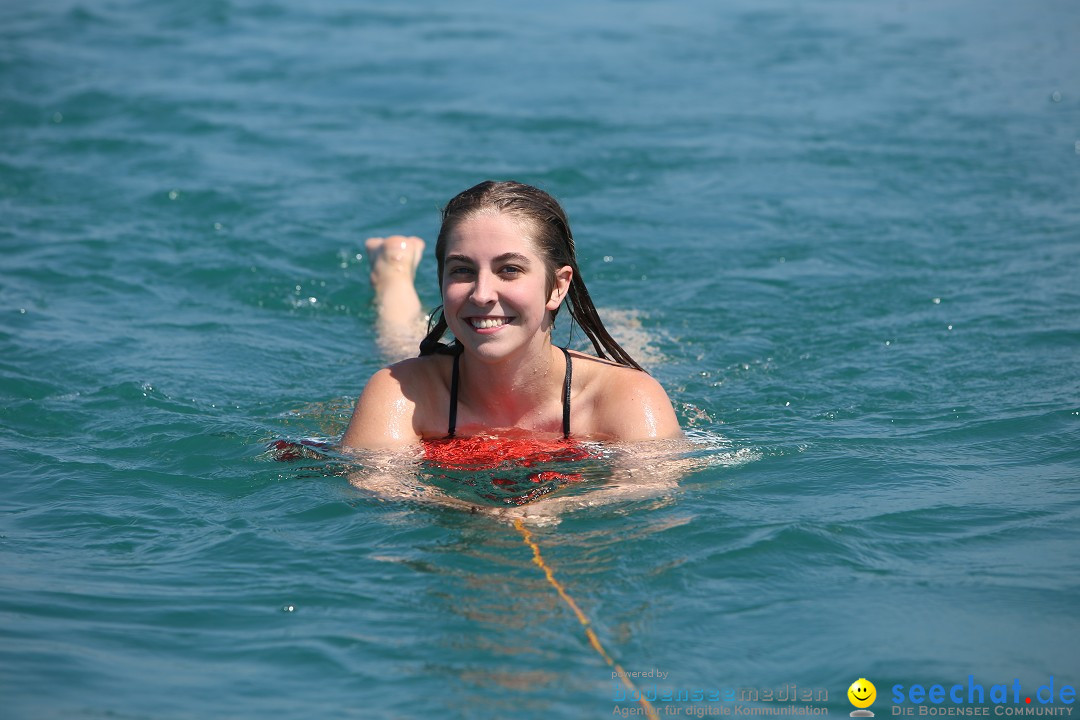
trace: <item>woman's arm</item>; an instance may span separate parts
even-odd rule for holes
[[[686,454],[694,447],[684,437],[650,442],[637,442],[618,446],[618,453],[610,459],[612,476],[604,485],[590,488],[584,492],[574,492],[569,486],[566,492],[557,492],[521,506],[513,507],[490,508],[491,514],[499,518],[511,520],[520,519],[530,523],[551,524],[559,522],[562,515],[579,510],[646,501],[652,501],[658,505],[665,505],[673,501],[681,480],[696,469],[698,464]]]
[[[403,448],[418,442],[422,438],[415,432],[413,420],[417,405],[406,396],[402,386],[401,375],[405,371],[400,363],[379,371],[372,376],[358,400],[349,425],[341,441],[343,449],[377,450]]]

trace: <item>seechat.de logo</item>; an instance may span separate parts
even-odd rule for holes
[[[850,713],[850,717],[874,717],[874,713],[866,708],[872,705],[876,697],[876,688],[871,682],[864,678],[858,678],[848,689],[847,695],[849,700],[856,709]]]

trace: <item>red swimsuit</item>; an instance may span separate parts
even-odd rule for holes
[[[572,363],[570,353],[564,348],[566,370],[563,392],[563,440],[519,439],[495,437],[482,435],[466,438],[455,438],[460,354],[454,356],[453,363],[448,431],[446,439],[423,442],[424,459],[440,470],[469,471],[513,470],[550,462],[571,462],[596,458],[595,454],[575,443],[570,442],[570,395],[572,375]],[[552,470],[540,470],[523,477],[521,472],[511,473],[519,478],[492,477],[490,483],[509,495],[498,496],[494,493],[480,493],[488,499],[521,505],[553,491],[561,484],[579,482],[583,479],[580,473],[565,473]],[[463,479],[467,484],[474,485],[476,479]],[[451,477],[441,473],[440,477]]]

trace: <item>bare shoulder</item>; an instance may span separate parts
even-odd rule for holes
[[[371,376],[358,400],[349,425],[342,439],[342,446],[346,448],[375,449],[402,447],[418,442],[423,436],[422,428],[425,417],[431,413],[427,399],[439,393],[434,392],[442,381],[441,362],[435,357],[418,357],[404,360],[377,371]]]
[[[427,357],[415,357],[397,362],[374,373],[368,381],[361,396],[361,400],[395,401],[401,398],[408,400],[412,397],[414,405],[416,396],[426,391],[433,378],[434,363]]]
[[[590,424],[594,433],[625,441],[679,437],[682,433],[668,394],[657,380],[645,372],[604,360],[582,356],[583,363],[575,363],[575,369],[582,364],[586,375],[586,392],[591,401],[592,411]]]

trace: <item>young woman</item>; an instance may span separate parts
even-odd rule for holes
[[[666,392],[609,335],[596,312],[577,265],[572,234],[561,206],[547,193],[522,183],[487,181],[461,193],[445,207],[435,252],[443,304],[437,322],[420,343],[420,355],[391,365],[372,376],[359,399],[341,445],[346,448],[373,450],[405,448],[451,437],[493,436],[554,441],[573,439],[635,441],[678,437],[681,431]],[[380,340],[385,350],[397,349],[415,328],[422,309],[414,287],[415,271],[425,244],[419,238],[397,236],[366,241],[378,307]],[[599,358],[554,346],[550,337],[555,318],[565,303],[574,320],[591,340]],[[454,339],[451,345],[440,342],[448,329]]]

